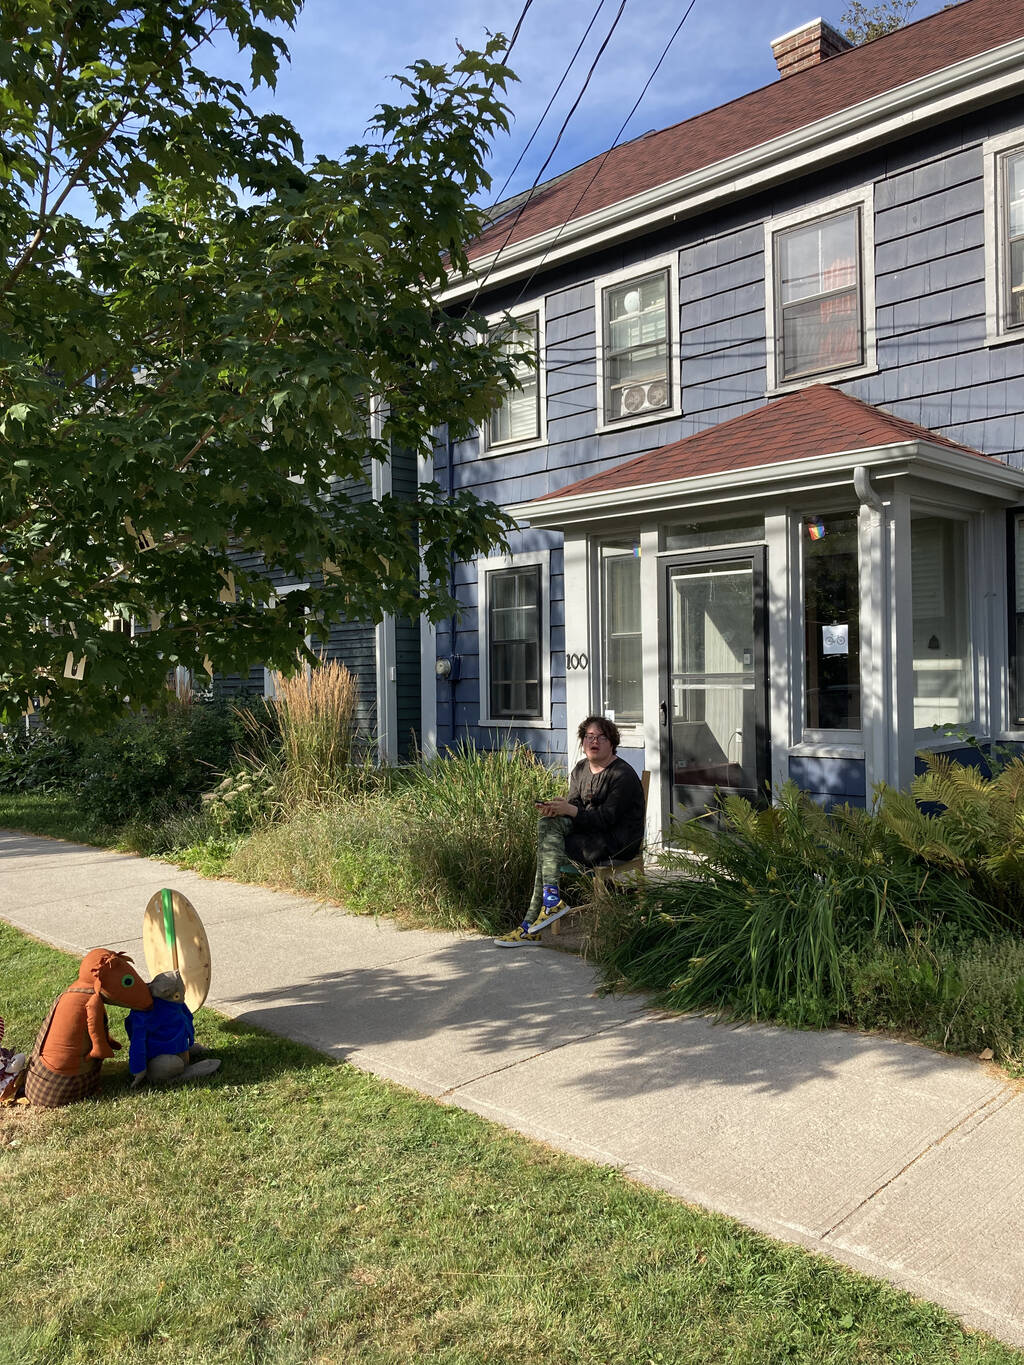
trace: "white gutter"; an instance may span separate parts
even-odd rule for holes
[[[632,238],[852,154],[976,106],[1006,98],[1024,86],[1024,41],[1023,37],[924,76],[749,149],[475,260],[470,274],[455,281],[440,295],[441,303],[456,303],[474,294],[485,276],[488,289],[535,271],[601,249],[627,237]]]
[[[1001,463],[926,442],[913,440],[871,448],[864,448],[671,480],[541,499],[512,505],[506,510],[518,521],[528,521],[531,526],[557,528],[573,523],[641,515],[682,503],[738,501],[752,496],[763,497],[775,490],[791,493],[805,487],[817,490],[849,484],[857,467],[871,468],[888,477],[920,472],[981,495],[1012,503],[1024,496],[1024,473]]]

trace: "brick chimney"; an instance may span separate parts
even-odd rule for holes
[[[818,18],[772,41],[772,50],[782,79],[850,49],[853,45],[824,20]]]

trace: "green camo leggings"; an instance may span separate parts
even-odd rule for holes
[[[541,910],[544,884],[558,884],[562,874],[572,868],[566,858],[565,841],[573,823],[572,818],[563,816],[543,817],[538,819],[537,866],[534,889],[524,922],[533,923]]]

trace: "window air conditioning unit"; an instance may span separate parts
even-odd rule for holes
[[[619,386],[617,393],[617,416],[633,416],[664,408],[668,403],[668,388],[666,379],[657,379],[642,383],[632,383]]]

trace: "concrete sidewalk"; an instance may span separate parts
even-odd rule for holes
[[[397,929],[292,895],[202,878],[157,862],[0,830],[0,917],[29,933],[79,954],[96,945],[119,947],[142,962],[141,925],[145,903],[160,886],[176,886],[193,901],[209,933],[215,970],[208,1005],[589,1159],[615,1166],[640,1181],[728,1215],[777,1238],[803,1245],[947,1306],[968,1323],[1024,1347],[1024,1247],[1020,1213],[1024,1191],[1024,1092],[982,1063],[946,1058],[922,1048],[843,1032],[807,1033],[760,1027],[726,1028],[695,1017],[659,1016],[636,997],[598,998],[592,968],[568,954],[531,947],[501,951],[479,937]]]

